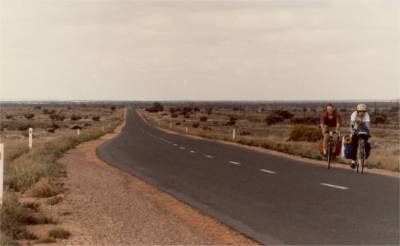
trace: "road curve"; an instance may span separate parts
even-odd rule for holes
[[[181,135],[165,133],[146,124],[137,114],[134,109],[129,109],[125,128],[119,136],[101,145],[97,151],[98,156],[109,164],[124,170],[156,186],[180,200],[213,217],[264,244],[356,244],[360,245],[373,244],[399,244],[399,178],[372,174],[357,175],[354,171],[342,169],[327,170],[325,166],[311,165],[304,162],[270,155],[238,147],[211,141],[189,138]]]

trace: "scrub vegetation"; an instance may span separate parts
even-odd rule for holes
[[[66,168],[56,161],[69,150],[84,142],[96,139],[107,133],[111,132],[122,122],[123,110],[114,106],[96,106],[74,105],[67,106],[51,105],[2,105],[0,120],[0,142],[5,144],[5,197],[1,214],[1,235],[0,245],[10,245],[17,244],[22,241],[30,243],[34,242],[38,243],[53,242],[60,238],[67,238],[70,234],[61,228],[50,230],[48,238],[42,238],[29,231],[30,225],[38,225],[45,224],[57,226],[59,219],[46,214],[45,206],[55,206],[63,201],[64,190],[62,179],[67,176]],[[28,145],[28,128],[33,128],[33,148],[29,150]],[[80,129],[80,135],[76,129]]]
[[[171,103],[162,104],[158,103],[139,110],[140,114],[152,125],[180,133],[186,134],[186,127],[189,127],[189,134],[212,139],[235,142],[246,145],[261,147],[307,158],[322,160],[319,150],[319,142],[321,135],[319,128],[319,119],[324,107],[323,103],[236,103],[223,102],[219,103]],[[369,113],[372,119],[372,136],[370,140],[373,148],[368,162],[369,168],[376,168],[399,171],[400,138],[399,125],[399,109],[398,102],[380,102],[378,103],[369,103]],[[355,109],[356,103],[341,103],[337,102],[336,107],[342,118],[343,124],[341,135],[349,134],[349,123],[350,115]],[[343,163],[348,161],[339,158],[336,160]],[[237,132],[233,140],[233,129]]]

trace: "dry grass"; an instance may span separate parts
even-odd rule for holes
[[[0,117],[0,142],[5,143],[5,176],[6,198],[1,213],[2,218],[1,225],[1,243],[8,245],[20,239],[35,240],[36,236],[26,231],[26,225],[54,223],[56,222],[42,213],[36,203],[19,203],[19,197],[23,194],[28,194],[39,199],[48,198],[47,204],[54,205],[62,201],[57,195],[62,191],[62,187],[52,180],[66,175],[65,168],[56,162],[65,152],[81,143],[95,139],[114,130],[122,121],[122,110],[112,110],[108,108],[78,107],[49,107],[45,110],[27,106],[19,106],[17,107],[2,107]],[[29,152],[27,128],[34,127],[34,147]],[[72,126],[80,126],[82,135],[78,136],[76,130],[71,130]],[[29,120],[24,116],[28,114],[35,114],[34,118]],[[51,114],[58,114],[63,116],[50,117]],[[81,119],[70,120],[73,115]]]
[[[171,117],[171,114],[165,114],[165,112],[151,113],[139,109],[139,112],[149,123],[162,128],[185,134],[185,128],[189,127],[189,134],[217,140],[232,141],[247,145],[258,146],[286,153],[313,159],[323,159],[319,152],[318,146],[318,142],[296,141],[289,141],[290,137],[290,132],[297,126],[287,123],[282,123],[268,126],[264,121],[268,113],[259,113],[252,111],[235,111],[227,109],[214,110],[210,115],[203,111],[193,113],[185,117],[177,112],[178,117]],[[384,128],[372,128],[373,138],[370,140],[373,146],[371,156],[367,163],[371,167],[385,169],[395,171],[399,171],[400,139],[400,130]],[[227,123],[232,116],[237,119],[236,124],[229,126]],[[237,133],[235,141],[232,138],[232,132],[235,128]],[[342,134],[348,134],[348,127],[342,129]],[[200,124],[197,128],[191,127],[195,122]],[[347,162],[347,160],[338,159],[339,162]],[[309,127],[317,129],[317,126],[308,125]]]

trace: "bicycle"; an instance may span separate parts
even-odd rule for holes
[[[336,133],[337,132],[329,131],[329,135],[326,148],[326,155],[328,164],[328,168],[329,170],[331,166],[331,162],[333,158],[334,159],[336,155],[334,154],[333,153],[333,149],[334,149],[336,153],[336,148],[335,143],[334,136]]]
[[[357,160],[356,169],[357,173],[360,173],[360,165],[361,167],[361,173],[362,175],[364,170],[366,158],[366,147],[365,149],[366,141],[369,137],[369,133],[367,132],[362,132],[364,131],[357,133],[358,139],[359,137],[357,152]]]

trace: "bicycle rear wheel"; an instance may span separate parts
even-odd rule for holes
[[[365,160],[366,155],[365,150],[365,144],[364,140],[361,140],[360,145],[360,158],[361,168],[361,172],[362,174],[364,170]]]
[[[330,168],[332,156],[332,151],[331,142],[328,142],[327,154],[328,168],[329,170]]]

